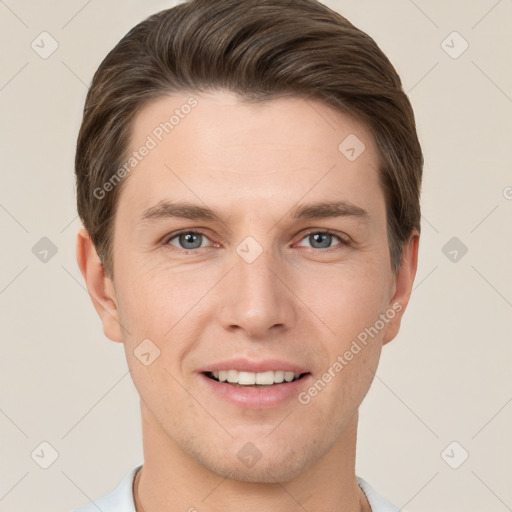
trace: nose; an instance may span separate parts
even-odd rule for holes
[[[269,250],[265,248],[254,261],[247,260],[235,251],[232,258],[233,267],[222,283],[219,300],[220,305],[219,318],[224,328],[228,330],[243,330],[249,339],[267,339],[271,336],[290,328],[295,320],[294,296],[289,287],[284,261]]]

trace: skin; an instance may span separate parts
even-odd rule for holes
[[[371,510],[354,477],[358,409],[372,382],[383,346],[395,337],[408,302],[416,272],[419,237],[415,231],[403,251],[403,261],[397,275],[391,269],[387,235],[385,198],[378,183],[376,147],[371,133],[364,124],[317,101],[283,98],[251,106],[227,91],[194,94],[199,104],[132,170],[122,190],[114,224],[113,255],[114,279],[107,278],[88,234],[82,227],[77,236],[77,260],[107,337],[124,345],[129,368],[140,397],[145,463],[137,477],[138,489],[137,510],[152,511],[244,511],[321,510],[352,512]],[[258,360],[276,357],[304,366],[317,381],[366,327],[372,325],[395,304],[401,308],[377,335],[305,406],[294,397],[275,408],[251,410],[236,406],[216,396],[205,385],[198,371],[207,364],[241,356]],[[169,114],[186,103],[189,95],[176,95],[154,101],[139,112],[134,122],[130,150],[134,152]],[[163,199],[187,201],[219,211],[223,222],[166,218],[148,223],[138,222],[143,212]],[[295,220],[289,212],[299,204],[342,199],[367,210],[366,222],[353,216]],[[367,148],[355,161],[349,161],[337,147],[350,134],[356,134]],[[145,338],[159,348],[161,355],[146,367],[133,353]],[[250,235],[264,250],[250,265],[235,250]],[[250,469],[237,458],[238,451],[249,441],[261,452],[261,459]],[[168,238],[179,230],[202,231],[193,253],[180,237]],[[339,234],[322,242],[309,235],[308,229],[322,233],[327,229]]]

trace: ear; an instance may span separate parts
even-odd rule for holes
[[[383,338],[383,345],[395,338],[399,331],[402,317],[408,304],[417,269],[419,242],[419,233],[415,229],[407,242],[403,247],[402,252],[402,261],[399,269],[394,279],[394,294],[390,301],[388,311],[395,313],[393,317],[388,313],[390,319],[386,326]]]
[[[96,251],[96,249],[86,229],[83,226],[78,232],[77,236],[76,251],[77,262],[87,287],[90,297],[103,325],[104,334],[113,341],[119,342],[123,342],[122,329],[120,324],[117,304],[114,287],[111,279],[106,276],[103,265]]]

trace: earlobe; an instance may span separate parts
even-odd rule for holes
[[[402,251],[402,262],[398,271],[394,279],[394,287],[395,291],[389,303],[389,312],[393,311],[395,313],[386,326],[383,338],[383,345],[395,338],[399,331],[401,320],[409,301],[417,269],[419,242],[419,234],[415,229],[406,244],[404,244]]]
[[[104,268],[98,255],[95,247],[86,229],[82,226],[77,233],[76,252],[77,262],[87,287],[89,295],[98,314],[102,323],[104,334],[113,341],[119,342],[123,341],[122,333],[113,283],[105,274]]]

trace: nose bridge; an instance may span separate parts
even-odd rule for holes
[[[222,303],[221,319],[225,328],[232,328],[236,326],[243,329],[250,337],[265,337],[274,325],[288,326],[292,319],[290,315],[292,311],[289,294],[283,284],[278,277],[281,266],[281,257],[270,247],[265,247],[252,236],[248,236],[234,249],[232,261],[234,267],[230,273],[228,286],[224,288],[226,296]]]

